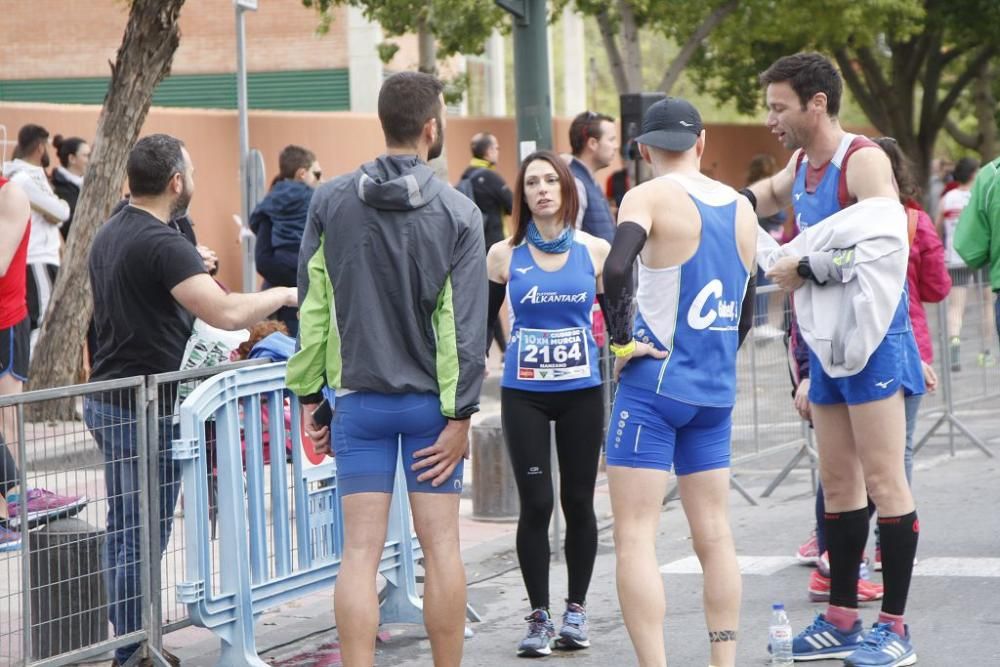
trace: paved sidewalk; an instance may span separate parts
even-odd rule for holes
[[[947,437],[935,437],[917,457],[916,488],[922,524],[920,563],[915,573],[910,617],[922,665],[946,667],[955,664],[1000,664],[1000,648],[983,656],[974,638],[991,634],[994,599],[1000,585],[1000,515],[975,509],[1000,505],[999,463],[961,442],[957,458],[950,457]],[[739,494],[732,493],[732,522],[745,575],[739,664],[762,664],[770,602],[784,600],[798,629],[823,607],[807,603],[805,593],[810,569],[796,565],[792,557],[798,544],[808,535],[812,520],[811,476],[808,467],[798,467],[768,500],[759,496],[791,453],[740,468],[739,477],[761,505],[753,508]],[[471,501],[462,500],[461,530],[471,603],[484,620],[471,626],[476,634],[467,642],[466,663],[480,665],[508,665],[516,662],[513,650],[522,633],[528,606],[514,552],[514,523],[478,522],[471,518]],[[698,665],[707,662],[697,562],[692,558],[689,534],[677,501],[666,508],[658,539],[668,598],[666,633],[672,665]],[[275,667],[336,667],[340,665],[331,594],[319,594],[264,614],[257,626],[260,657]],[[592,632],[598,638],[590,651],[554,655],[549,660],[574,660],[595,665],[636,664],[621,620],[615,589],[610,507],[606,486],[600,486],[595,504],[601,528],[598,558],[589,599]],[[378,647],[377,666],[430,665],[429,645],[422,628],[414,626],[386,627]],[[191,667],[216,665],[219,642],[205,630],[190,628],[166,636],[165,645]],[[1000,416],[979,413],[965,420],[980,434],[1000,433]],[[566,585],[564,562],[552,561],[552,600],[559,600]],[[865,623],[871,623],[878,606],[870,605],[863,611]],[[929,419],[918,428],[918,435],[930,427]]]

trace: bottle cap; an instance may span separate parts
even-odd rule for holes
[[[773,604],[772,605],[772,609],[775,610],[784,610],[784,606],[783,603],[775,603]]]

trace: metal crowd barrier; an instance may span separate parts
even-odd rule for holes
[[[21,536],[18,549],[0,553],[0,664],[44,666],[67,665],[101,657],[118,647],[148,639],[148,614],[142,607],[142,590],[148,590],[149,555],[144,509],[151,485],[143,474],[135,478],[136,485],[117,497],[124,502],[139,505],[138,525],[108,533],[105,525],[111,499],[105,487],[106,459],[93,440],[96,434],[105,440],[110,454],[108,466],[142,469],[148,454],[145,435],[146,423],[144,378],[134,378],[56,388],[0,397],[0,428],[19,469],[18,487],[23,497],[28,489],[45,489],[79,501],[67,512],[72,518],[36,527],[30,516],[6,521],[6,528]],[[124,556],[141,573],[141,590],[132,589],[119,599],[140,620],[130,633],[114,638],[108,624],[110,606],[106,588],[108,571],[104,550],[109,540],[120,540],[134,537],[138,552]],[[85,397],[100,396],[108,411],[131,409],[130,417],[89,431],[82,419]],[[37,421],[32,414],[35,410],[57,407],[70,410],[75,418],[64,421]]]
[[[178,599],[188,606],[192,622],[215,632],[223,643],[218,665],[232,667],[265,665],[255,653],[254,621],[265,610],[333,585],[339,570],[342,541],[341,511],[333,461],[310,468],[303,460],[300,423],[291,419],[292,454],[290,470],[284,456],[275,456],[275,443],[285,443],[284,409],[287,397],[292,415],[298,415],[298,401],[285,390],[285,365],[281,363],[223,373],[199,385],[180,407],[180,438],[174,441],[173,455],[181,464],[185,492],[186,580],[177,584]],[[389,583],[382,596],[381,623],[422,623],[422,605],[416,589],[415,560],[422,554],[412,530],[402,462],[397,469],[387,537],[379,570]],[[213,544],[209,532],[209,468],[206,433],[214,428],[217,445],[219,540]],[[265,474],[261,426],[263,413],[268,413],[271,449],[270,476]],[[270,480],[272,522],[268,524],[263,493]],[[227,565],[217,576],[212,563],[216,558]],[[289,490],[283,483],[289,472],[294,483]],[[245,464],[238,445],[242,439],[245,449]]]
[[[995,413],[990,400],[1000,396],[1000,375],[997,322],[995,316],[995,301],[997,297],[992,291],[985,268],[974,271],[964,266],[948,269],[954,283],[947,298],[935,306],[927,305],[927,312],[935,344],[935,366],[941,387],[937,393],[923,397],[921,408],[926,415],[937,415],[933,425],[914,443],[914,454],[936,439],[945,438],[951,455],[955,454],[962,438],[989,457],[995,456],[982,436],[967,424],[961,413],[969,415]]]

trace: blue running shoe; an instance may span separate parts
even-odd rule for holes
[[[563,624],[555,643],[556,649],[571,650],[590,648],[588,633],[587,615],[584,607],[576,603],[568,603],[563,616]]]
[[[542,657],[551,654],[551,643],[555,635],[555,628],[546,609],[537,609],[524,619],[528,622],[528,632],[518,646],[517,653],[518,657]]]
[[[875,623],[870,632],[865,635],[864,640],[858,648],[846,658],[844,663],[846,667],[900,667],[914,665],[918,660],[911,643],[908,625],[905,631],[905,636],[901,637],[892,630],[892,625],[888,623]]]
[[[860,620],[856,621],[852,629],[848,632],[841,631],[834,625],[828,622],[823,614],[818,614],[813,622],[793,639],[793,660],[798,661],[811,661],[847,658],[854,653],[863,640],[862,624]]]

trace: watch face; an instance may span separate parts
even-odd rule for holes
[[[811,268],[808,261],[808,258],[802,258],[799,263],[797,267],[797,272],[800,277],[805,278],[811,278]]]

